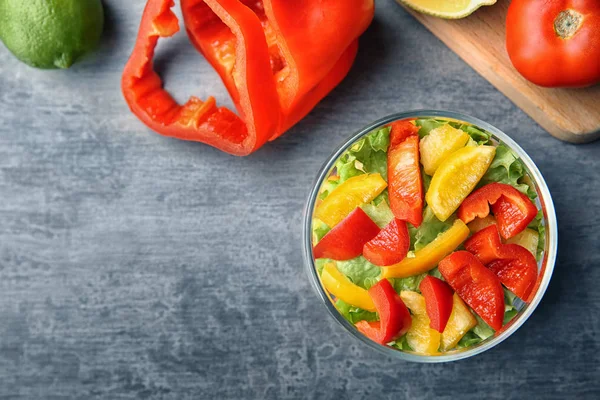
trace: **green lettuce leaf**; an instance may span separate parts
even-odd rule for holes
[[[508,184],[514,187],[518,190],[527,195],[533,200],[538,195],[524,180],[526,173],[525,167],[521,160],[505,145],[501,144],[496,147],[496,155],[488,170],[481,180],[478,186],[482,186],[490,183],[497,182]]]
[[[504,290],[504,294],[505,304],[510,307],[513,307],[515,298],[516,298],[516,295],[509,290],[505,288],[503,288]]]
[[[391,343],[389,345],[400,350],[407,351],[414,351],[407,341],[406,335],[403,335],[402,337]]]
[[[518,310],[511,306],[506,305],[505,308],[505,312],[503,321],[503,325],[507,324],[509,322],[518,314]]]
[[[426,174],[422,166],[421,167],[421,173],[424,190],[424,194],[425,192],[426,194],[429,189],[432,177]]]
[[[336,163],[337,172],[340,178],[338,183],[342,183],[347,180],[355,176],[367,173],[364,167],[364,164],[357,160],[355,156],[348,156],[347,161],[343,163],[341,157]]]
[[[479,337],[483,340],[484,340],[492,336],[493,336],[495,331],[484,321],[475,313],[474,314],[478,322],[478,325],[473,328],[472,331],[473,332]]]
[[[353,283],[363,288],[368,289],[377,282],[381,271],[379,267],[369,262],[363,257],[359,255],[359,257],[346,261],[337,261],[336,264],[340,272],[347,276]]]
[[[339,299],[338,299],[335,304],[336,307],[343,317],[351,323],[354,324],[359,321],[363,320],[370,321],[377,321],[377,313],[367,311],[351,305]]]
[[[361,206],[362,210],[381,228],[385,227],[387,224],[393,220],[394,216],[387,202],[385,201],[380,201],[378,205],[374,205],[375,201],[371,203],[367,204]]]
[[[314,217],[312,225],[313,233],[313,244],[317,244],[331,229],[329,226],[320,220]]]
[[[387,152],[390,142],[390,134],[391,128],[387,127],[383,127],[371,133],[366,137],[373,151]]]
[[[340,158],[335,164],[339,178],[339,184],[352,177],[366,173],[379,173],[383,178],[387,180],[387,149],[389,146],[389,141],[390,127],[385,127],[370,133],[350,147]]]
[[[394,278],[392,283],[394,288],[397,293],[399,293],[404,290],[414,291],[420,293],[419,288],[420,283],[427,275],[427,273],[417,275],[413,276],[404,278]]]
[[[471,138],[474,141],[479,145],[484,145],[490,143],[491,134],[480,128],[476,126],[472,125],[455,122],[448,123],[455,128],[463,131],[467,133]]]
[[[469,331],[464,335],[458,343],[457,346],[459,348],[463,348],[472,346],[479,343],[483,341],[484,340],[472,331]]]
[[[536,257],[538,261],[542,259],[545,248],[545,226],[541,224],[538,227],[539,236],[538,247]]]
[[[363,257],[359,256],[360,257],[345,261],[336,261],[325,258],[320,258],[315,260],[315,265],[318,273],[320,276],[326,263],[334,263],[340,272],[344,274],[351,281],[355,284],[365,289],[368,289],[379,281],[380,272],[380,268],[369,262]]]
[[[404,278],[394,278],[390,279],[394,288],[397,293],[399,293],[404,290],[414,291],[420,293],[419,286],[421,282],[427,275],[431,275],[440,279],[445,280],[442,276],[437,267],[428,272],[413,276]]]
[[[325,258],[320,258],[315,260],[315,264],[317,271],[319,275],[320,276],[325,265],[325,264],[329,263],[334,262],[333,260]]]
[[[417,251],[424,247],[436,239],[438,235],[444,232],[450,228],[454,222],[454,218],[452,217],[443,222],[436,218],[430,207],[426,207],[424,211],[423,221],[419,228],[416,228],[409,224],[409,233],[411,237],[411,250]]]
[[[503,325],[507,324],[513,318],[518,314],[518,310],[514,306],[514,302],[516,295],[504,287],[505,310]]]
[[[389,199],[388,190],[386,189],[383,190],[373,201],[372,203],[377,206],[378,205],[382,202],[385,201],[389,206]]]
[[[322,184],[320,194],[319,192],[319,197],[322,201],[323,200],[339,185],[339,179],[330,177]]]
[[[437,278],[445,281],[445,280],[439,270],[438,267],[436,267],[428,272],[428,274]]]
[[[536,257],[538,261],[542,259],[545,246],[545,239],[546,237],[545,232],[546,230],[545,225],[542,224],[543,214],[542,210],[539,210],[535,218],[530,224],[528,228],[538,231],[539,237],[537,252]]]

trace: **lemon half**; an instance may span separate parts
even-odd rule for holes
[[[495,4],[498,0],[397,0],[398,2],[407,6],[419,12],[442,18],[451,19],[456,19],[463,18],[471,14],[482,6]]]

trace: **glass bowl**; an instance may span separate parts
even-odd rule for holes
[[[474,356],[494,347],[514,333],[532,314],[542,299],[551,278],[556,259],[558,239],[557,221],[553,202],[545,180],[533,161],[521,147],[506,134],[488,123],[470,116],[450,111],[418,110],[390,115],[372,123],[355,133],[334,152],[320,169],[311,192],[304,212],[303,231],[304,259],[310,281],[331,316],[347,331],[355,338],[370,347],[387,355],[407,361],[433,363],[454,361]],[[543,211],[544,217],[542,222],[545,226],[545,246],[542,259],[537,263],[541,279],[529,304],[519,301],[514,304],[519,313],[496,334],[476,345],[435,355],[423,355],[405,351],[378,344],[362,334],[349,322],[339,312],[321,284],[315,265],[312,249],[312,229],[313,213],[320,188],[323,182],[330,174],[338,158],[353,144],[371,131],[395,121],[416,118],[437,118],[464,122],[482,128],[492,135],[492,139],[509,147],[523,162],[537,192],[536,206]]]

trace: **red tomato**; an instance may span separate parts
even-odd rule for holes
[[[476,217],[483,218],[489,215],[491,205],[498,224],[498,228],[503,238],[508,239],[523,231],[536,216],[538,211],[537,208],[527,196],[511,186],[503,183],[492,183],[482,187],[469,195],[460,206],[458,210],[458,216],[463,222],[468,223],[475,219]]]
[[[359,331],[374,341],[381,344],[386,344],[402,336],[410,329],[412,322],[412,318],[405,304],[387,279],[383,279],[372,287],[368,291],[375,305],[380,321],[373,322],[359,321],[355,325]]]
[[[420,283],[419,288],[425,299],[427,313],[430,320],[430,327],[440,332],[443,332],[450,317],[453,306],[453,291],[445,282],[435,277],[427,275]]]
[[[472,254],[466,251],[457,251],[448,256],[441,261],[438,266],[440,272],[446,281],[456,292],[487,324],[495,330],[501,329],[504,316],[504,294],[501,283],[497,276],[487,268]]]
[[[379,233],[380,229],[361,208],[358,207],[353,211],[322,238],[313,249],[314,258],[330,258],[336,260],[348,260],[356,257],[362,254],[363,246]]]
[[[514,66],[525,78],[538,85],[549,87],[584,87],[600,82],[600,0],[513,0],[509,8],[506,23],[506,33],[507,51]]]
[[[502,244],[498,230],[495,224],[476,233],[465,242],[465,248],[472,253],[493,272],[497,275],[501,282],[503,284],[516,295],[526,302],[537,281],[537,263],[530,251],[519,245],[513,244]]]
[[[416,227],[420,226],[422,221],[423,199],[423,188],[419,162],[419,139],[418,135],[411,135],[403,141],[397,144],[398,140],[394,135],[394,131],[392,131],[388,153],[388,188],[390,207],[394,215],[398,219],[409,222]]]
[[[364,245],[362,253],[365,258],[370,262],[379,266],[386,266],[398,263],[406,257],[410,246],[410,238],[406,222],[394,219],[385,227],[372,239]]]

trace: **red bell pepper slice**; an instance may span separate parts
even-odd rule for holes
[[[428,275],[420,283],[419,288],[425,299],[427,314],[430,320],[430,327],[441,333],[445,328],[452,312],[453,304],[453,292],[449,285],[443,281],[435,277]]]
[[[398,145],[404,141],[411,136],[418,135],[419,129],[421,129],[409,121],[403,120],[399,121],[395,121],[388,125],[390,128],[390,146],[394,146]]]
[[[472,254],[466,251],[457,251],[448,256],[441,261],[438,266],[440,272],[446,281],[456,292],[487,324],[495,330],[501,329],[503,321],[505,305],[504,304],[504,294],[501,283],[497,276],[487,268]]]
[[[396,219],[394,219],[386,226],[372,239],[364,245],[363,252],[363,256],[370,262],[379,266],[386,266],[398,263],[406,257],[410,246],[410,238],[406,222]]]
[[[466,223],[469,223],[477,217],[483,218],[490,214],[490,204],[497,221],[499,231],[503,238],[508,239],[523,231],[536,216],[538,211],[537,208],[527,196],[511,186],[503,183],[492,183],[482,187],[474,192],[465,199],[458,210],[458,217]]]
[[[494,204],[490,207],[495,215],[500,233],[503,238],[508,239],[515,236],[524,230],[535,218],[538,212],[537,208],[526,195],[516,190],[521,201],[509,199],[509,197],[504,195]]]
[[[210,8],[203,9],[207,34],[216,43],[215,50],[221,49],[223,53],[217,63],[217,56],[207,58],[222,76],[230,75],[230,80],[226,84],[243,119],[223,107],[218,108],[213,97],[204,102],[192,96],[184,106],[179,105],[162,86],[162,80],[153,69],[153,56],[159,37],[170,37],[179,30],[177,18],[170,9],[173,5],[173,0],[148,0],[142,19],[135,47],[123,73],[122,88],[126,100],[133,113],[152,129],[161,134],[187,140],[203,142],[235,155],[246,155],[257,149],[273,135],[280,123],[279,100],[271,72],[269,53],[260,21],[253,12],[237,0],[206,0]]]
[[[390,206],[395,218],[409,222],[417,228],[422,223],[423,201],[423,188],[419,162],[419,145],[418,128],[407,121],[401,121],[392,125],[388,155],[388,190]]]
[[[472,253],[494,273],[507,288],[524,301],[527,301],[536,284],[538,272],[536,259],[528,250],[521,246],[516,244],[502,244],[498,230],[496,225],[491,225],[475,234],[465,242],[465,248]]]
[[[525,302],[528,302],[537,280],[537,271],[536,262],[532,254],[526,249],[521,246],[514,244],[509,244],[508,248],[504,248],[504,254],[505,258],[493,261],[487,266],[491,271],[498,276],[500,280],[508,289]]]
[[[360,207],[358,207],[327,233],[317,244],[313,250],[314,258],[328,258],[340,261],[354,258],[362,254],[363,246],[372,239],[380,232],[380,228],[371,219]]]
[[[466,250],[472,253],[485,265],[486,265],[495,260],[501,258],[500,248],[502,247],[502,243],[500,237],[496,224],[493,224],[473,234],[464,244]]]
[[[383,279],[370,288],[368,292],[374,303],[380,320],[375,322],[359,321],[355,325],[359,331],[372,340],[381,344],[386,344],[404,335],[410,328],[412,323],[412,319],[410,313],[401,298],[395,291],[390,283],[387,279]]]

